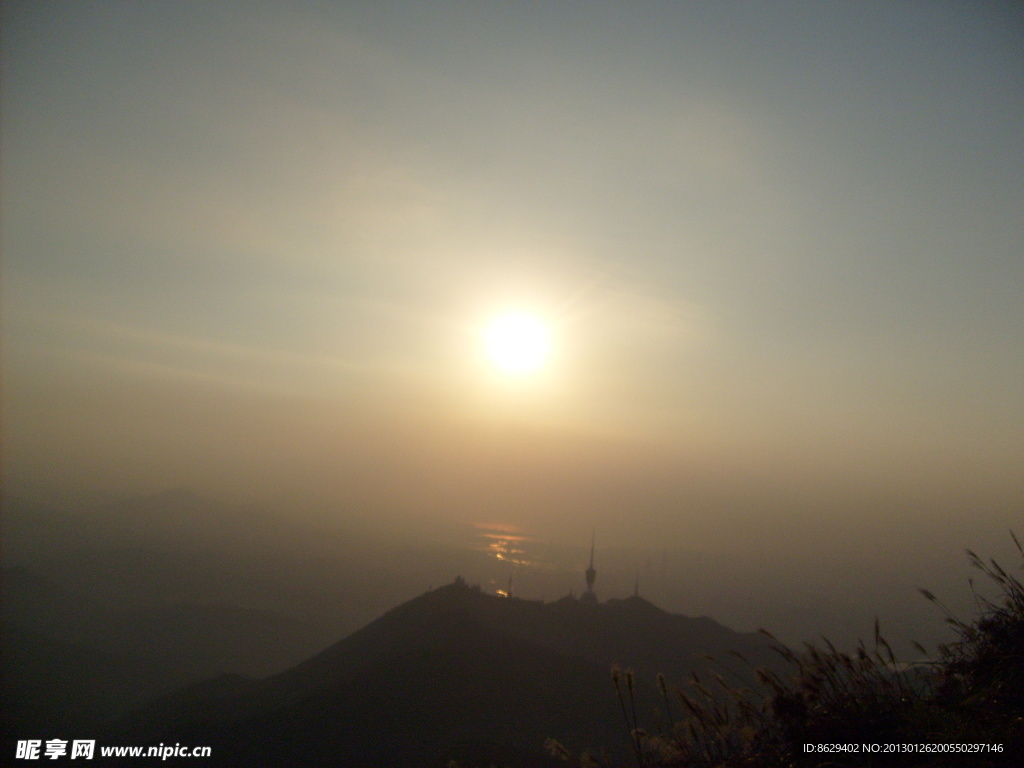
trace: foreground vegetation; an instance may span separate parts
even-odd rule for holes
[[[722,674],[703,679],[693,676],[687,688],[670,691],[661,675],[658,679],[664,706],[663,723],[648,731],[637,715],[633,673],[613,670],[613,680],[628,730],[635,765],[639,768],[811,768],[891,765],[931,767],[1024,765],[1024,585],[993,560],[985,561],[968,550],[970,561],[999,591],[994,600],[978,597],[981,614],[971,622],[957,619],[926,589],[922,595],[939,606],[957,635],[953,643],[940,647],[936,662],[901,666],[876,624],[872,643],[861,642],[852,656],[825,642],[825,648],[808,643],[800,653],[778,646],[778,651],[794,666],[791,680],[761,669],[757,674],[764,691],[733,686]],[[578,759],[552,740],[548,750],[572,766],[607,766],[609,762],[584,753]],[[1011,535],[1024,565],[1024,550],[1016,536]]]

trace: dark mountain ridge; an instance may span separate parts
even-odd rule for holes
[[[639,597],[588,605],[567,597],[552,604],[488,595],[458,580],[396,607],[367,626],[289,670],[261,680],[225,677],[192,687],[157,702],[117,725],[118,736],[135,740],[212,744],[215,765],[366,765],[444,766],[451,758],[466,763],[546,765],[549,760],[543,749],[546,737],[555,737],[575,750],[624,744],[625,727],[609,674],[613,664],[637,669],[637,697],[644,714],[654,716],[654,675],[660,671],[679,682],[690,669],[707,669],[705,654],[741,653],[753,664],[782,665],[762,635],[736,633],[709,619],[670,615]]]
[[[224,671],[261,676],[286,668],[322,645],[314,628],[294,619],[265,611],[225,604],[172,603],[146,608],[116,608],[89,595],[62,586],[48,578],[21,566],[0,571],[0,614],[3,618],[0,654],[4,678],[3,697],[7,720],[22,728],[37,729],[72,723],[84,727],[125,714],[152,698]]]

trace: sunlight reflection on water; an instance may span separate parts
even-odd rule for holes
[[[475,531],[473,549],[484,552],[497,560],[518,566],[529,567],[542,567],[546,564],[534,552],[530,552],[536,542],[534,538],[523,534],[520,529],[509,525],[497,524],[473,523]]]
[[[584,574],[589,548],[562,545],[536,536],[530,531],[515,525],[491,521],[470,523],[459,546],[477,553],[483,558],[482,566],[476,575],[483,589],[493,594],[508,596],[510,592],[526,599],[558,599],[572,593],[582,591]]]

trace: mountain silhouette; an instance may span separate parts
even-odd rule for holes
[[[116,608],[80,592],[62,587],[52,580],[23,567],[2,568],[0,600],[2,618],[0,664],[4,676],[3,699],[7,722],[24,729],[61,727],[70,724],[85,727],[128,712],[153,697],[225,671],[261,676],[287,668],[321,645],[318,633],[300,621],[264,611],[223,604],[178,603],[134,609]]]
[[[205,744],[214,747],[210,765],[263,766],[280,765],[443,766],[453,759],[464,765],[557,765],[544,749],[545,738],[555,737],[572,750],[627,747],[627,730],[610,676],[612,665],[635,669],[637,704],[646,722],[656,726],[654,676],[659,671],[678,684],[691,669],[707,669],[705,654],[741,653],[754,665],[781,666],[781,661],[760,634],[734,632],[709,619],[671,615],[639,597],[589,606],[569,597],[549,604],[487,595],[460,580],[426,593],[391,610],[367,626],[289,670],[261,681],[223,675],[160,700],[118,723],[111,733],[123,742]]]

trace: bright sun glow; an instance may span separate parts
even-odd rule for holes
[[[530,374],[540,370],[548,359],[551,349],[550,330],[538,317],[523,313],[510,313],[494,318],[484,331],[485,348],[488,357],[498,370],[508,375],[519,376]]]

